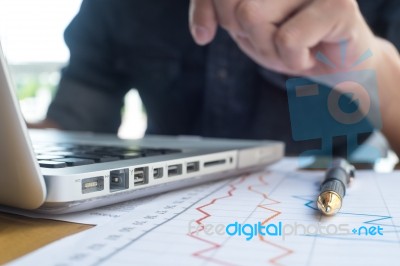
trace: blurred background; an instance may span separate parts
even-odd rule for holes
[[[63,34],[65,28],[78,11],[82,0],[0,0],[0,38],[20,103],[23,114],[28,122],[38,121],[44,118],[49,104],[56,90],[60,75],[60,69],[68,62],[69,56],[68,50],[64,43]],[[138,138],[143,136],[146,126],[146,115],[139,96],[136,90],[132,89],[125,97],[125,105],[122,110],[123,122],[119,131],[119,136],[123,138]]]
[[[68,50],[64,43],[63,34],[66,27],[78,11],[82,0],[0,0],[0,37],[15,87],[25,119],[30,122],[38,121],[44,118],[49,104],[56,90],[60,75],[60,69],[68,62],[69,56]],[[122,115],[122,124],[118,133],[121,138],[139,138],[143,136],[147,125],[147,120],[145,111],[137,91],[132,88],[125,97],[125,104],[121,111]],[[369,140],[369,145],[387,150],[387,143],[383,136],[378,132]],[[353,156],[363,161],[370,152],[361,150]],[[389,155],[397,160],[392,151]]]

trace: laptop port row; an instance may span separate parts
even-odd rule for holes
[[[122,169],[110,171],[109,182],[110,192],[115,192],[127,189],[129,188],[129,169],[127,168]],[[83,194],[100,191],[104,190],[104,177],[94,177],[90,178],[82,179],[82,192]],[[132,174],[133,178],[133,183],[135,187],[138,186],[148,184],[149,180],[149,167],[140,167],[134,169]],[[183,171],[183,164],[175,164],[167,166],[167,177],[173,177],[182,175]],[[195,161],[186,163],[186,173],[191,173],[198,172],[200,164],[199,161]],[[153,179],[159,179],[164,177],[164,167],[157,167],[153,169]]]

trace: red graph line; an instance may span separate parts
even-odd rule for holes
[[[211,245],[211,247],[198,251],[192,254],[195,257],[201,258],[207,261],[215,263],[221,265],[235,265],[221,260],[220,260],[205,256],[204,254],[210,251],[219,249],[221,246],[220,244],[210,241],[204,238],[198,236],[199,233],[204,230],[204,226],[203,221],[211,216],[208,212],[203,209],[214,204],[219,200],[231,197],[233,196],[233,192],[237,189],[236,186],[244,181],[248,176],[243,176],[235,183],[229,185],[230,189],[227,191],[227,195],[222,197],[212,199],[210,202],[204,205],[198,207],[195,209],[204,215],[195,222],[199,225],[197,229],[187,234],[191,237]]]
[[[262,223],[262,225],[265,225],[270,221],[274,219],[280,215],[281,213],[280,211],[270,208],[266,206],[282,203],[278,201],[270,198],[269,198],[267,194],[254,189],[254,186],[249,186],[248,189],[249,190],[253,192],[257,193],[263,196],[263,198],[271,202],[272,203],[262,204],[257,207],[265,209],[274,213],[274,214],[265,219]],[[259,237],[261,241],[274,247],[284,251],[284,253],[278,256],[274,257],[269,260],[270,263],[274,265],[283,265],[277,262],[285,257],[290,256],[293,252],[294,251],[288,248],[277,244],[270,241],[266,240],[264,236],[260,235]],[[264,179],[264,175],[260,175],[258,179],[259,181],[262,185],[260,186],[267,186],[268,184]],[[255,185],[258,187],[261,185]]]

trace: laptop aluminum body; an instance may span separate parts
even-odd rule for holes
[[[190,137],[147,136],[139,140],[122,140],[113,135],[107,135],[87,133],[64,132],[53,130],[28,130],[16,99],[4,56],[0,48],[0,204],[13,207],[49,213],[68,213],[102,206],[206,182],[259,170],[283,157],[285,144],[275,141],[256,141],[211,139]],[[54,145],[64,145],[63,148],[82,147],[120,151],[127,149],[140,149],[144,147],[150,152],[143,156],[68,167],[54,168],[40,167],[36,148],[45,149]],[[66,152],[57,154],[69,154]]]

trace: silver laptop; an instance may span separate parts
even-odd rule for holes
[[[179,188],[259,170],[283,157],[285,144],[274,141],[253,141],[212,139],[192,137],[149,136],[139,140],[122,140],[112,135],[104,135],[88,133],[71,133],[52,130],[42,130],[28,131],[21,113],[16,99],[4,56],[0,47],[0,204],[13,207],[50,213],[65,213],[89,209]]]

